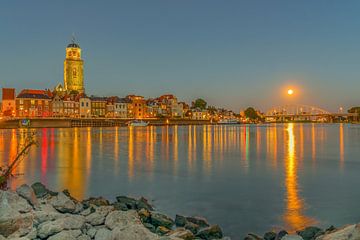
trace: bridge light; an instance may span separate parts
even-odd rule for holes
[[[287,93],[289,94],[287,95],[292,95],[294,92],[292,89],[288,89]]]

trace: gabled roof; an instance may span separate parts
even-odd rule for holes
[[[28,89],[24,89],[18,94],[17,98],[37,99],[46,99],[51,100],[51,96],[49,95],[49,91],[45,90],[40,90]]]

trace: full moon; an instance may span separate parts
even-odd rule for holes
[[[287,95],[292,95],[294,92],[292,89],[288,89],[287,93],[289,94]]]

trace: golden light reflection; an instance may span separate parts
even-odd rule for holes
[[[342,123],[341,123],[339,127],[339,146],[340,162],[340,168],[343,169],[344,163],[344,127]]]
[[[287,136],[286,142],[287,150],[287,154],[285,160],[285,171],[286,179],[285,177],[286,197],[285,195],[286,206],[285,213],[283,217],[285,223],[290,231],[294,231],[316,223],[317,222],[313,219],[304,215],[305,206],[304,201],[299,194],[299,189],[297,171],[298,170],[295,145],[294,125],[293,123],[289,123],[286,130]]]
[[[128,149],[128,175],[129,181],[133,179],[134,169],[134,127],[129,127],[129,132]]]

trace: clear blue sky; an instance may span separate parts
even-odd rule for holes
[[[292,102],[316,105],[334,111],[341,106],[346,107],[360,104],[360,1],[310,0],[295,1],[283,0],[236,0],[232,1],[206,0],[80,1],[30,1],[6,0],[0,3],[0,87],[31,88],[51,88],[63,80],[63,63],[66,47],[74,32],[82,49],[85,62],[85,81],[87,93],[99,95],[115,95],[124,96],[132,92],[147,97],[160,95],[164,93],[173,93],[183,100],[190,101],[197,97],[204,97],[210,104],[230,108],[236,111],[249,105],[265,110],[271,106]],[[282,95],[288,86],[295,87],[295,95],[291,99]]]

